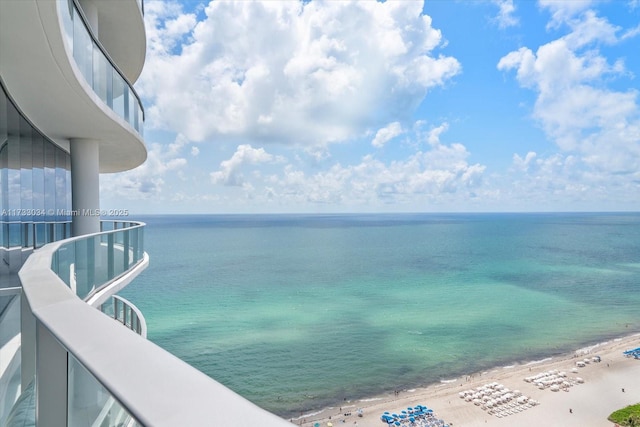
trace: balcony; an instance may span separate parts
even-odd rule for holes
[[[103,305],[117,289],[129,282],[147,266],[148,258],[144,252],[143,223],[103,223],[103,232],[47,244],[33,253],[25,263],[19,274],[22,285],[22,390],[33,397],[37,426],[166,426],[235,425],[285,426],[289,423],[251,403],[134,332],[138,327],[140,316],[132,307],[126,309],[115,303],[113,315],[106,315],[92,306]]]
[[[0,1],[0,70],[3,84],[12,100],[35,127],[64,150],[69,151],[72,140],[90,139],[97,142],[99,149],[99,173],[109,173],[129,170],[142,164],[148,155],[143,138],[144,110],[128,76],[136,76],[144,57],[144,52],[132,59],[115,62],[87,27],[84,17],[75,2],[63,0]],[[105,22],[105,34],[110,27],[118,27],[122,36],[133,37],[130,44],[144,47],[144,28],[142,24],[133,26],[137,30],[127,31],[127,22]],[[120,2],[96,2],[113,13],[102,12],[104,20],[116,14],[111,9],[121,5],[131,7],[139,22],[142,18],[137,3],[133,0]],[[111,47],[115,55],[126,56],[126,48]],[[104,34],[105,43],[121,46],[123,42],[111,40]],[[117,67],[121,64],[132,69],[127,74]]]
[[[113,111],[127,122],[142,136],[143,132],[144,114],[142,103],[132,85],[124,76],[90,29],[85,17],[74,1],[69,0],[58,0],[59,5],[58,9],[61,15],[67,47],[71,52],[78,68],[89,85],[100,99]]]

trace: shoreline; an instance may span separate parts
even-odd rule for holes
[[[345,401],[343,406],[331,406],[305,412],[300,416],[286,419],[297,425],[312,427],[317,423],[323,427],[330,423],[335,426],[347,424],[360,427],[384,425],[380,419],[383,411],[398,412],[408,407],[420,404],[433,409],[437,417],[454,426],[508,425],[535,426],[544,418],[547,425],[580,426],[614,426],[606,418],[610,413],[627,405],[640,402],[640,360],[624,357],[622,351],[640,346],[640,330],[632,333],[582,347],[571,352],[495,367],[479,372],[470,373],[421,387]],[[490,408],[482,409],[483,405],[467,402],[459,396],[461,392],[473,390],[493,383],[518,392],[540,403],[526,408],[513,402],[498,407],[505,410],[489,414]],[[540,390],[533,382],[526,382],[525,378],[555,370],[566,372],[566,379],[573,385],[565,387],[567,391],[552,391],[548,388]],[[576,367],[576,361],[599,356],[602,361],[589,363],[582,367]],[[363,411],[361,417],[356,413],[359,409]],[[578,383],[576,378],[582,379],[584,383]]]

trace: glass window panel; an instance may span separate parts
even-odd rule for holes
[[[56,241],[65,239],[65,234],[64,223],[56,223],[55,226],[55,237]]]
[[[20,143],[19,139],[20,135],[20,118],[16,108],[8,108],[7,113],[7,173],[6,178],[7,202],[5,206],[8,211],[7,221],[15,221],[19,220],[20,199]]]
[[[71,189],[71,157],[67,154],[65,157],[66,173],[67,177],[66,181],[67,185],[67,189],[65,192],[67,195],[67,211],[68,213],[64,221],[71,221],[71,194],[72,196]]]
[[[55,173],[56,195],[55,202],[56,208],[55,217],[55,221],[65,221],[65,211],[67,208],[67,195],[66,191],[67,187],[66,182],[66,161],[67,153],[56,147],[56,164]]]
[[[8,123],[7,108],[11,107],[3,88],[0,92],[0,246],[8,248],[8,226],[5,222],[8,221],[8,136]]]
[[[44,150],[43,146],[44,142],[41,134],[34,132],[32,139],[32,203],[33,209],[44,212],[45,208],[44,195]],[[33,219],[38,222],[44,221],[44,215],[39,215]]]
[[[32,128],[28,122],[22,117],[20,117],[20,205],[20,221],[33,221],[33,193],[32,166],[32,145],[31,140]]]
[[[44,185],[45,193],[44,191],[45,211],[45,221],[50,222],[54,220],[54,216],[56,204],[55,167],[55,147],[50,143],[46,143],[44,146]]]
[[[7,107],[10,106],[9,101],[4,91],[5,90],[0,90],[0,151],[7,140],[8,131],[7,126],[8,128]]]

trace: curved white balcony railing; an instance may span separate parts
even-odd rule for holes
[[[139,335],[145,338],[147,337],[147,330],[146,321],[140,310],[132,303],[123,297],[116,295],[112,295],[108,301],[100,305],[100,311],[119,322]]]
[[[58,0],[58,9],[62,17],[65,43],[71,52],[78,68],[87,82],[99,98],[112,110],[127,122],[142,136],[144,120],[144,110],[138,95],[131,84],[115,64],[92,32],[81,9],[76,5],[75,0]]]
[[[53,254],[51,269],[71,288],[78,297],[85,300],[129,270],[144,259],[144,223],[129,222],[101,221],[102,233],[66,239]]]
[[[113,272],[113,280],[125,280],[130,276],[135,276],[147,266],[148,257],[142,250],[141,239],[136,246],[132,242],[130,233],[143,227],[142,223],[132,223],[127,227],[50,243],[35,251],[27,260],[19,273],[22,289],[22,387],[24,391],[35,378],[36,426],[152,426],[157,427],[221,425],[274,427],[292,424],[258,407],[151,342],[123,327],[78,297],[76,293],[92,298],[104,288],[95,277],[109,278],[102,271]],[[117,276],[115,265],[130,266]],[[89,271],[93,260],[93,280],[84,280],[91,277]],[[110,266],[109,252],[113,261],[113,271]],[[134,262],[141,252],[143,260]],[[129,233],[128,247],[124,233]],[[74,274],[76,289],[72,291]]]

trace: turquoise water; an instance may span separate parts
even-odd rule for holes
[[[635,331],[640,330],[640,214],[510,214],[408,215],[160,216],[146,218],[145,247],[151,258],[150,267],[122,293],[144,311],[151,340],[256,403],[285,417],[332,404],[347,398],[362,398],[382,392],[432,383],[499,365],[541,358]]]

